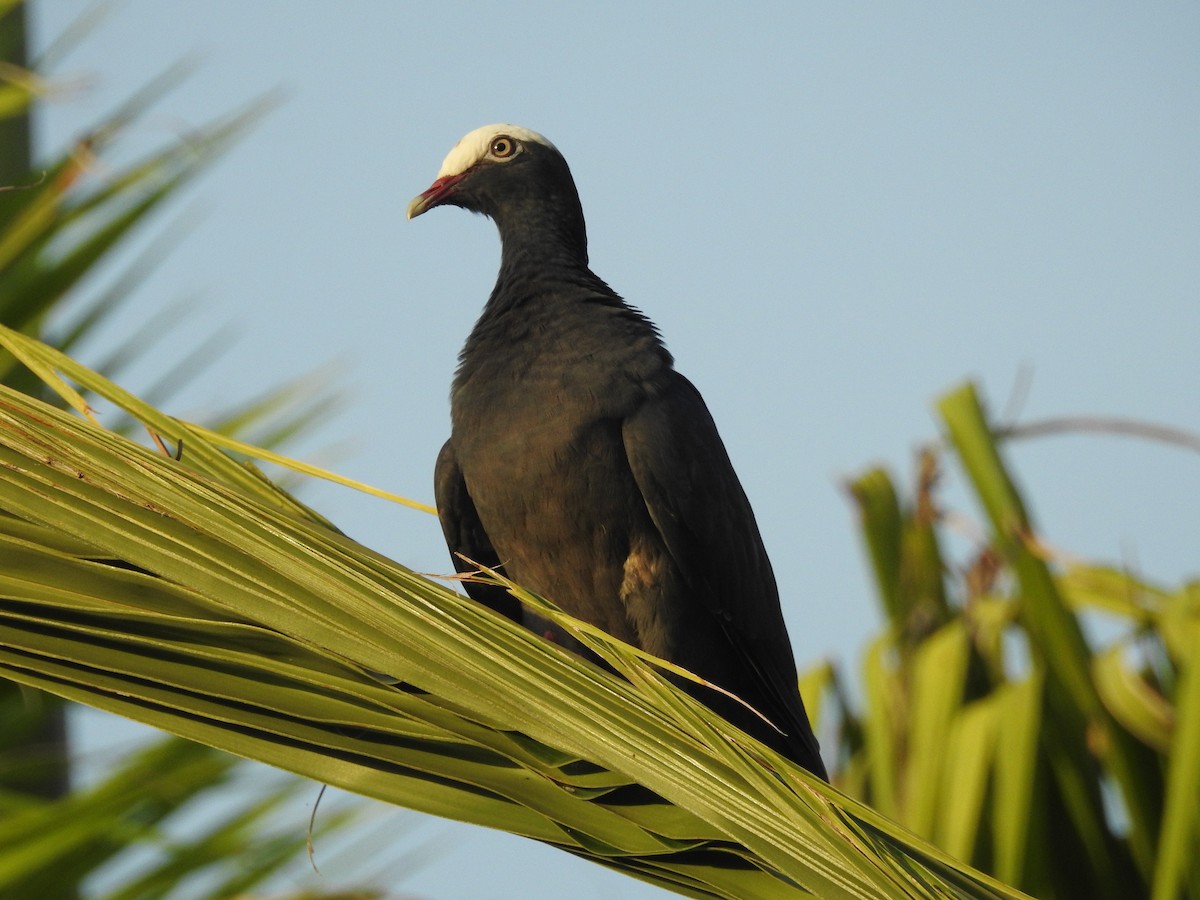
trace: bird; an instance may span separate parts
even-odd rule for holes
[[[514,124],[493,124],[469,132],[450,150],[431,186],[410,201],[409,220],[446,205],[491,217],[499,232],[502,253],[496,283],[461,351],[451,387],[451,432],[435,463],[435,498],[442,530],[458,572],[485,565],[613,636],[684,668],[745,702],[686,680],[681,685],[717,713],[821,779],[829,780],[802,700],[776,582],[753,512],[702,395],[678,370],[654,323],[590,270],[583,210],[574,178],[562,153],[544,136]],[[525,609],[500,586],[467,581],[469,596],[574,650],[581,649],[566,633]]]

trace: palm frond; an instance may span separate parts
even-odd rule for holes
[[[872,642],[865,659],[866,707],[860,712],[844,690],[834,690],[824,726],[835,720],[842,731],[840,782],[846,790],[894,817],[948,851],[1041,898],[1112,897],[1200,898],[1200,815],[1194,802],[1200,782],[1196,682],[1200,597],[1193,583],[1171,592],[1114,567],[1063,560],[1047,549],[1002,459],[1001,441],[1027,432],[1019,427],[996,428],[988,421],[975,388],[968,384],[944,396],[938,404],[948,441],[921,453],[913,500],[904,502],[883,470],[870,470],[851,484],[888,628]],[[970,527],[971,557],[963,564],[945,555],[950,531],[963,522],[942,509],[935,487],[940,456],[951,453],[959,460],[987,521]],[[1180,443],[1175,430],[1140,427],[1139,433]],[[1106,639],[1089,638],[1087,625],[1103,613]],[[842,681],[836,667],[821,683],[837,686]]]
[[[210,803],[237,761],[214,750],[168,737],[95,783],[68,790],[64,705],[43,693],[2,680],[0,690],[0,895],[70,897],[98,877],[108,897],[161,895],[164,887],[196,876],[224,883],[214,895],[192,890],[191,896],[226,896],[254,885],[304,849],[303,826],[281,832],[264,819],[304,781],[272,778],[225,801],[236,811],[187,840],[166,840],[157,827]],[[62,310],[86,279],[151,222],[164,203],[209,166],[258,115],[261,105],[171,140],[141,160],[113,168],[107,154],[157,99],[179,82],[187,67],[175,66],[105,118],[65,152],[34,169],[28,125],[29,103],[60,92],[65,85],[41,74],[51,51],[29,71],[24,58],[24,11],[18,0],[4,0],[0,8],[0,138],[0,322],[69,346],[86,345],[98,326],[130,297],[180,233],[177,227],[156,240],[103,290]],[[270,421],[256,421],[257,410],[239,410],[232,431],[258,424],[267,440],[288,438],[314,423],[311,407],[328,408],[330,394],[322,385],[307,404],[286,401],[295,395],[287,384],[276,391]],[[168,316],[109,350],[101,368],[112,374],[164,337]],[[158,381],[153,390],[163,399],[212,361],[212,354],[192,351],[191,337],[180,341],[180,363]],[[0,378],[11,387],[42,393],[42,383],[0,350]],[[125,860],[144,851],[154,845],[158,857],[135,877],[105,878],[104,869],[129,872]],[[39,532],[61,551],[86,555],[88,548],[68,537]],[[84,37],[95,20],[85,17],[55,45],[60,50]],[[347,823],[346,809],[322,817],[322,833]],[[5,534],[29,534],[26,523],[3,515]]]
[[[718,718],[673,685],[643,654],[608,639],[626,679],[601,669],[341,535],[189,428],[91,375],[88,386],[173,441],[186,435],[187,450],[181,463],[40,402],[7,391],[0,402],[0,463],[11,475],[0,487],[0,507],[23,524],[0,538],[4,611],[0,632],[0,669],[16,680],[156,725],[172,732],[393,803],[527,835],[694,896],[1019,897],[809,776]],[[79,366],[11,330],[2,337],[11,352],[74,378],[85,374]],[[70,535],[86,552],[64,553],[58,534]]]

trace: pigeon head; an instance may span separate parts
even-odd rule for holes
[[[536,132],[512,124],[497,124],[480,127],[464,136],[447,155],[432,185],[412,200],[406,212],[410,220],[438,206],[455,206],[490,217],[497,223],[506,254],[519,248],[555,247],[579,254],[586,261],[586,231],[577,189],[564,157],[550,141]]]

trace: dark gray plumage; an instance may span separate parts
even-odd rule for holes
[[[794,661],[780,610],[775,580],[752,512],[709,413],[697,390],[678,372],[652,323],[618,296],[588,268],[584,219],[573,179],[564,158],[544,137],[517,126],[495,125],[475,130],[452,150],[433,185],[410,204],[410,219],[438,205],[454,205],[492,217],[501,233],[502,257],[498,281],[462,351],[452,390],[452,432],[436,463],[436,500],[450,552],[503,570],[507,576],[621,639],[674,662],[741,697],[773,722],[777,730],[717,692],[689,686],[704,703],[814,773],[827,778],[796,684]],[[506,592],[471,583],[471,595],[518,621],[523,613]],[[525,614],[525,623],[571,646],[573,642]]]

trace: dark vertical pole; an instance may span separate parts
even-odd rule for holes
[[[0,185],[10,185],[20,183],[29,173],[32,167],[32,148],[29,110],[21,114],[0,119]],[[18,3],[6,13],[0,14],[0,60],[23,69],[28,67],[25,3]]]
[[[69,767],[64,703],[51,695],[0,679],[0,788],[48,798],[62,797],[69,789]],[[0,186],[25,185],[33,182],[30,109],[0,120]],[[22,69],[28,68],[26,6],[19,2],[0,17],[0,60]]]

